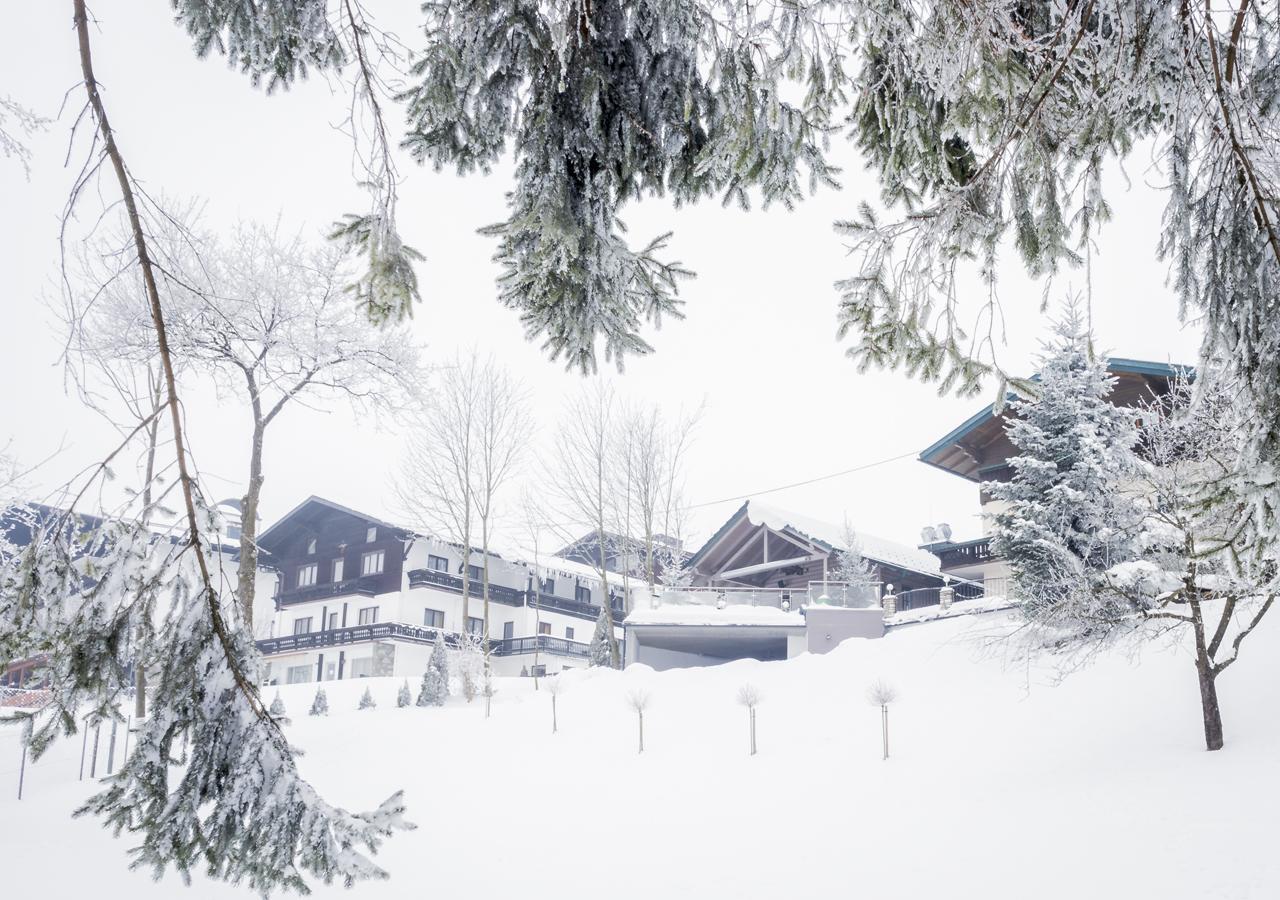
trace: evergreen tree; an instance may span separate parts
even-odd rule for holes
[[[403,708],[412,705],[413,700],[408,681],[405,679],[397,695],[397,708]]]
[[[836,564],[833,574],[836,581],[843,583],[846,602],[858,602],[871,598],[870,588],[876,583],[876,569],[862,554],[861,545],[856,532],[846,517],[844,522],[842,535],[844,548],[836,551]]]
[[[327,715],[329,711],[327,696],[323,688],[319,688],[314,698],[313,703],[309,711],[309,715],[316,716]]]
[[[449,661],[443,638],[441,637],[436,640],[426,668],[416,702],[417,706],[442,706],[449,695]]]
[[[593,635],[589,645],[588,655],[589,665],[593,667],[601,666],[608,667],[613,667],[614,659],[611,645],[614,639],[612,632],[612,621],[607,609],[603,607],[597,619]]]
[[[278,691],[274,697],[269,709],[270,715],[282,724],[289,724],[290,720],[287,714],[286,708]]]
[[[1123,490],[1125,479],[1134,471],[1135,415],[1108,402],[1114,379],[1107,373],[1105,360],[1092,356],[1090,340],[1074,307],[1070,307],[1043,351],[1036,397],[1011,401],[1015,417],[1007,426],[1007,435],[1020,453],[1009,460],[1013,477],[1007,482],[989,482],[983,487],[1007,508],[995,517],[992,549],[1009,561],[1014,594],[1028,617],[1043,622],[1056,619],[1080,628],[1112,618],[1119,611],[1106,608],[1115,598],[1100,589],[1109,568],[1134,557],[1133,538],[1142,513],[1135,500]]]
[[[376,708],[376,702],[369,687],[367,687],[360,699],[358,707],[360,710]]]

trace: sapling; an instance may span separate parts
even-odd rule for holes
[[[868,687],[867,696],[869,703],[880,706],[882,726],[883,759],[889,759],[888,706],[897,699],[896,689],[882,679],[878,679]]]
[[[410,706],[413,701],[408,681],[405,679],[397,695],[397,708],[403,708]]]
[[[485,715],[486,719],[490,717],[491,711],[491,702],[493,697],[497,690],[493,683],[491,671],[486,670],[484,674],[482,685],[481,692],[485,699]]]
[[[376,702],[369,687],[366,688],[359,702],[358,709],[363,710],[376,708]]]
[[[269,708],[270,715],[278,722],[282,724],[289,724],[290,720],[287,714],[286,708],[278,691]]]
[[[329,711],[328,705],[327,696],[323,688],[319,688],[316,694],[309,712],[311,716],[327,715]]]
[[[564,686],[563,682],[559,677],[551,678],[546,681],[546,689],[551,698],[551,705],[553,724],[553,734],[557,733],[558,729],[557,708],[557,697],[563,692]]]
[[[638,753],[644,753],[644,713],[650,703],[650,696],[648,692],[640,689],[630,691],[627,698],[628,705],[638,713]]]
[[[756,728],[756,708],[762,699],[760,691],[754,686],[748,683],[741,686],[737,694],[737,702],[748,709],[749,717],[749,755],[756,755],[757,751]]]

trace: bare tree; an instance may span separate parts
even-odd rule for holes
[[[667,563],[672,535],[684,478],[684,459],[704,407],[700,405],[691,413],[680,412],[674,418],[667,416],[659,405],[629,404],[624,407],[615,440],[615,459],[613,470],[617,484],[615,491],[619,498],[619,530],[626,538],[628,558],[634,546],[638,546],[641,557],[639,564],[651,592],[656,582],[658,567]]]
[[[737,702],[748,709],[749,717],[749,755],[756,755],[757,751],[756,728],[756,709],[762,698],[760,691],[754,686],[748,683],[741,686],[737,693]]]
[[[621,668],[621,654],[616,637],[610,603],[608,558],[609,524],[615,521],[617,507],[613,466],[616,460],[614,434],[617,423],[615,413],[616,394],[604,380],[597,378],[588,384],[568,402],[556,436],[554,457],[546,477],[564,522],[572,527],[588,527],[595,535],[597,546],[591,560],[600,579],[602,591],[601,605],[606,623],[610,666]]]
[[[399,475],[393,487],[403,512],[421,527],[457,544],[461,551],[462,615],[461,631],[466,632],[469,618],[470,566],[475,520],[474,490],[476,481],[475,424],[479,403],[478,357],[460,354],[433,374],[428,396],[415,416],[407,437]]]
[[[535,634],[541,633],[541,597],[542,585],[541,548],[544,535],[548,527],[546,512],[539,493],[527,484],[521,492],[520,505],[520,520],[522,529],[532,555],[532,568],[530,588],[534,599]],[[540,688],[539,668],[540,662],[539,644],[535,639],[532,669],[535,692]]]
[[[880,707],[882,730],[883,759],[889,759],[889,738],[888,711],[889,705],[897,699],[897,693],[894,687],[882,679],[878,679],[868,686],[867,697],[869,703]]]
[[[518,467],[529,438],[531,427],[527,394],[510,372],[490,358],[475,364],[474,353],[470,370],[476,373],[477,409],[473,419],[475,433],[471,445],[476,452],[475,479],[472,495],[480,525],[483,557],[482,579],[483,627],[486,673],[489,669],[490,640],[490,539],[497,509],[496,500]]]
[[[638,715],[638,753],[644,753],[644,715],[651,702],[651,696],[646,690],[636,688],[630,691],[627,696],[627,703]]]
[[[420,380],[418,352],[404,328],[376,326],[343,295],[345,261],[340,250],[329,244],[310,248],[299,235],[286,236],[277,228],[249,222],[239,224],[228,239],[170,228],[159,234],[170,291],[166,303],[171,351],[191,368],[207,368],[220,388],[245,398],[252,416],[246,491],[242,499],[238,591],[247,626],[252,628],[258,553],[257,536],[258,511],[264,479],[263,459],[267,429],[292,402],[303,405],[322,399],[343,399],[362,410],[389,405],[416,391]],[[133,350],[140,357],[148,352],[147,345]]]

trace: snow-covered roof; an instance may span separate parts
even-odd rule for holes
[[[843,545],[843,526],[815,519],[750,499],[745,505],[748,520],[754,524],[763,524],[777,531],[789,529],[834,550],[848,550]],[[876,536],[855,528],[862,555],[871,560],[930,575],[940,575],[940,561],[933,553]]]
[[[626,617],[624,625],[743,626],[804,627],[804,619],[798,611],[785,612],[778,608],[769,606],[729,605],[722,609],[710,605],[694,604],[662,604],[655,608],[637,608]]]

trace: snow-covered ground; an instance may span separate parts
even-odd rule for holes
[[[452,702],[443,709],[394,708],[396,680],[330,683],[328,719],[306,716],[314,685],[281,689],[293,721],[291,737],[308,752],[300,765],[329,798],[356,808],[370,807],[403,786],[418,830],[393,837],[379,856],[391,881],[357,886],[358,897],[684,898],[1134,898],[1272,898],[1280,896],[1280,856],[1274,851],[1280,777],[1280,618],[1264,622],[1237,664],[1220,679],[1228,747],[1212,755],[1203,750],[1193,669],[1183,649],[1150,647],[1136,663],[1117,654],[1053,687],[1044,672],[1005,668],[982,645],[1011,614],[993,613],[897,627],[881,640],[847,642],[829,655],[683,671],[574,671],[558,699],[560,733],[551,735],[550,697],[527,680],[505,679],[487,721],[481,703]],[[115,840],[93,820],[67,818],[91,786],[76,781],[80,740],[65,742],[27,771],[26,800],[14,801],[18,752],[15,731],[0,728],[0,868],[5,897],[230,897],[246,893],[197,879],[188,893],[173,876],[158,884],[124,867],[128,836]],[[891,713],[892,759],[880,759],[879,713],[863,697],[875,678],[886,678],[900,693]],[[747,714],[734,695],[746,681],[761,689],[758,757],[747,756]],[[636,755],[635,717],[624,698],[637,685],[651,693],[643,755]],[[372,686],[380,708],[357,712],[359,694]],[[319,888],[318,896],[344,896],[340,888]]]

